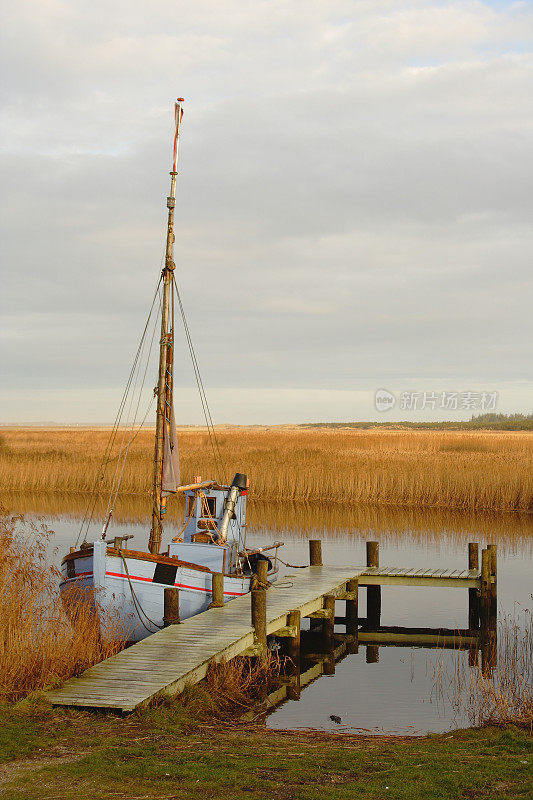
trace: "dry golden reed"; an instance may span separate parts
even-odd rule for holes
[[[61,600],[58,593],[58,571],[47,558],[49,532],[44,527],[25,522],[22,517],[1,515],[0,523],[0,700],[16,701],[35,691],[56,685],[120,650],[124,633],[120,621],[111,615],[106,620],[110,641],[105,641],[100,637],[99,626],[94,611],[94,595],[86,590],[71,588],[66,605]]]
[[[183,482],[200,473],[203,478],[229,479],[237,471],[246,472],[251,480],[251,497],[256,500],[322,502],[403,506],[531,513],[533,509],[533,432],[321,429],[272,428],[225,428],[218,433],[226,475],[216,475],[208,436],[203,429],[184,429],[179,433]],[[99,480],[99,467],[109,434],[107,429],[4,429],[0,451],[0,482],[4,490],[19,491],[89,492],[96,486],[102,492],[109,491],[117,463],[118,447],[103,479]],[[152,480],[153,430],[142,430],[133,443],[123,474],[122,491],[127,494],[149,495]]]
[[[432,665],[435,695],[442,700],[446,695],[456,711],[467,715],[472,726],[492,725],[501,726],[515,725],[533,732],[533,617],[530,609],[524,609],[519,613],[504,617],[498,626],[497,640],[493,639],[489,644],[490,650],[487,660],[495,666],[491,669],[483,669],[479,655],[472,667],[465,658],[458,657],[455,661],[455,667],[451,672],[446,669],[444,656],[440,655]]]
[[[318,503],[286,501],[282,503],[273,503],[266,500],[252,500],[248,507],[248,530],[283,540],[290,532],[290,537],[306,540],[327,530],[329,540],[348,535],[362,540],[378,538],[382,544],[428,542],[441,543],[444,536],[461,548],[464,544],[466,534],[471,534],[471,541],[495,542],[501,555],[515,555],[526,546],[533,534],[533,515],[521,513],[510,514],[481,511],[366,504]],[[5,507],[24,514],[44,515],[50,520],[57,519],[79,521],[84,517],[90,498],[88,494],[51,492],[13,492],[3,492],[2,501]],[[122,524],[144,524],[149,531],[152,504],[148,495],[125,495],[118,498],[113,514],[114,522]],[[165,525],[169,531],[182,529],[185,512],[184,498],[170,499]],[[93,519],[99,523],[104,519],[108,498],[102,494],[96,497]]]
[[[177,697],[160,694],[152,698],[150,705],[154,707],[174,706],[176,702],[186,709],[188,714],[199,720],[218,718],[227,721],[238,718],[254,709],[263,708],[267,695],[279,688],[285,661],[278,653],[268,650],[264,660],[237,656],[229,661],[211,662],[205,680],[199,684],[186,686],[184,691]]]

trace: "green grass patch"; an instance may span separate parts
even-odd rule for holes
[[[214,800],[244,797],[259,800],[382,800],[389,797],[398,800],[467,800],[524,800],[533,796],[533,741],[526,731],[515,729],[477,729],[421,738],[401,737],[366,737],[320,733],[310,734],[270,731],[258,726],[226,725],[217,721],[201,722],[190,710],[166,705],[124,718],[87,712],[53,711],[39,703],[2,709],[1,750],[4,771],[1,797],[13,800],[70,800],[188,798]]]

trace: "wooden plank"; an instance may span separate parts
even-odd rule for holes
[[[408,586],[428,586],[455,588],[475,588],[479,586],[479,579],[459,578],[454,577],[450,578],[442,578],[430,576],[377,576],[365,574],[359,578],[359,586],[383,586],[387,585]]]
[[[322,608],[316,611],[306,615],[308,617],[312,619],[331,619],[334,615],[330,609]]]
[[[359,631],[359,644],[366,644],[384,646],[388,645],[395,646],[432,646],[446,648],[468,649],[477,645],[479,639],[475,636],[463,636],[432,634],[411,634],[380,632],[382,631],[372,632]]]
[[[288,637],[292,638],[296,637],[298,632],[296,626],[292,625],[287,625],[275,631],[275,637]]]

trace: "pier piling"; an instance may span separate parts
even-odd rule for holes
[[[209,608],[223,607],[224,603],[224,577],[222,573],[212,573],[212,601]]]
[[[367,624],[370,629],[375,629],[380,626],[381,610],[381,586],[367,586]],[[372,568],[379,568],[379,542],[369,540],[366,544],[366,549],[367,567]]]
[[[468,628],[471,630],[475,630],[479,628],[479,601],[478,590],[474,588],[470,588],[468,591],[468,598],[469,602],[468,609]],[[468,570],[479,570],[479,547],[478,543],[468,543]]]
[[[310,566],[322,566],[322,544],[321,540],[309,540],[309,548]]]
[[[267,652],[267,619],[266,606],[268,561],[265,559],[260,559],[257,563],[256,584],[251,593],[251,619],[254,630],[254,644],[258,647],[260,659],[265,659]]]
[[[293,680],[288,689],[288,695],[289,699],[296,700],[300,699],[300,647],[301,625],[301,614],[300,610],[293,610],[288,613],[288,625],[296,629],[296,636],[286,638],[286,651],[287,655],[290,660],[288,668],[288,672]]]
[[[371,645],[366,645],[366,663],[379,663],[379,646]]]
[[[166,587],[164,590],[164,610],[163,623],[165,627],[171,625],[180,623],[179,600],[179,588],[171,587]]]
[[[481,569],[480,604],[481,629],[484,637],[487,634],[489,629],[491,598],[491,553],[489,549],[482,549]]]
[[[353,594],[353,599],[346,599],[346,617],[345,621],[346,627],[346,633],[353,638],[348,645],[348,651],[353,654],[358,653],[358,627],[359,623],[358,614],[358,579],[355,578],[347,582],[347,593]]]
[[[335,595],[327,593],[324,597],[324,609],[327,614],[324,618],[322,624],[322,634],[324,651],[328,656],[324,663],[324,674],[331,675],[335,673],[334,642],[335,608]]]
[[[489,622],[491,630],[495,630],[497,617],[497,544],[489,544],[487,548],[490,553],[490,574],[491,578],[490,587],[490,599]]]

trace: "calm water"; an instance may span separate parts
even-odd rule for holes
[[[532,607],[533,577],[533,517],[458,514],[391,509],[353,509],[312,506],[269,506],[255,505],[249,514],[248,545],[264,545],[278,539],[286,542],[279,552],[284,561],[294,564],[307,564],[309,538],[322,538],[324,563],[335,565],[365,564],[365,540],[380,540],[380,565],[457,569],[467,567],[467,542],[477,541],[482,545],[491,542],[498,544],[498,616],[519,614],[522,609]],[[365,663],[365,647],[360,647],[358,654],[350,655],[337,665],[335,676],[321,677],[303,691],[299,701],[287,701],[269,716],[267,723],[272,728],[312,727],[327,730],[361,729],[376,732],[436,732],[469,725],[465,713],[456,713],[447,697],[440,694],[434,674],[436,664],[452,672],[458,659],[468,659],[467,652],[436,651],[414,648],[380,647],[378,664]],[[457,589],[382,587],[382,625],[467,628],[467,592]],[[9,498],[9,507],[34,516],[38,514],[53,531],[52,546],[58,548],[56,559],[75,541],[83,514],[84,498],[36,498]],[[129,546],[146,549],[148,509],[139,500],[122,503],[108,539],[127,531],[135,535]],[[167,532],[169,539],[179,522],[170,520]],[[360,603],[361,617],[365,614],[365,592],[363,588]],[[295,570],[282,566],[282,573],[288,580]],[[98,526],[94,526],[88,539],[99,536]],[[330,714],[341,718],[340,726],[330,720]]]

